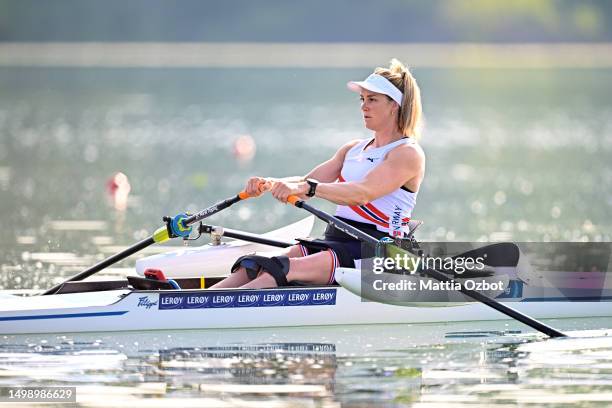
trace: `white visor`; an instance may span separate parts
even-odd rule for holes
[[[347,87],[351,90],[356,92],[360,92],[362,88],[374,92],[383,94],[388,96],[391,98],[401,106],[403,96],[402,92],[383,76],[376,74],[371,74],[363,81],[352,81],[347,83]]]

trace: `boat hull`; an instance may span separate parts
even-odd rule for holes
[[[9,308],[0,312],[0,334],[9,334],[129,331],[158,330],[212,329],[306,326],[428,323],[483,320],[502,320],[508,317],[479,303],[472,303],[443,307],[428,306],[406,307],[364,301],[342,287],[318,287],[314,288],[291,288],[256,290],[223,290],[137,291],[121,290],[48,296],[33,298],[16,298],[6,303]],[[517,302],[508,305],[535,318],[570,318],[608,316],[612,313],[598,302]]]

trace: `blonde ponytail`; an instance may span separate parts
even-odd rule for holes
[[[392,58],[389,68],[383,68],[379,67],[375,69],[374,73],[383,76],[388,80],[403,93],[402,105],[399,110],[398,119],[398,126],[403,135],[417,139],[421,136],[423,118],[420,91],[420,89],[415,79],[407,68],[398,59]]]

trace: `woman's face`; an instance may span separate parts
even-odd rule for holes
[[[399,106],[392,100],[383,94],[377,93],[364,89],[362,89],[360,93],[361,106],[365,127],[370,130],[375,131],[379,131],[387,129],[394,129],[396,125],[396,117]]]

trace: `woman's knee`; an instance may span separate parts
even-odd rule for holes
[[[257,274],[250,279],[243,287],[257,287],[265,282],[266,284],[270,283],[270,277],[274,280],[276,284],[286,284],[285,280],[289,282],[294,281],[299,281],[314,284],[326,284],[332,282],[335,268],[333,257],[330,251],[323,251],[315,254],[304,256],[301,247],[297,245],[291,247],[285,252],[286,256],[275,256],[269,258],[279,264],[277,270],[271,272],[261,265]],[[248,277],[248,273],[243,266],[234,272]],[[282,257],[284,261],[280,262]]]
[[[330,251],[324,251],[304,257],[290,259],[290,269],[287,277],[289,281],[299,281],[317,284],[325,284],[333,281],[333,276],[335,269],[335,264]]]
[[[299,244],[291,246],[287,249],[289,250],[285,253],[290,259],[293,258],[300,258],[306,256],[307,253],[306,253],[304,248]]]

